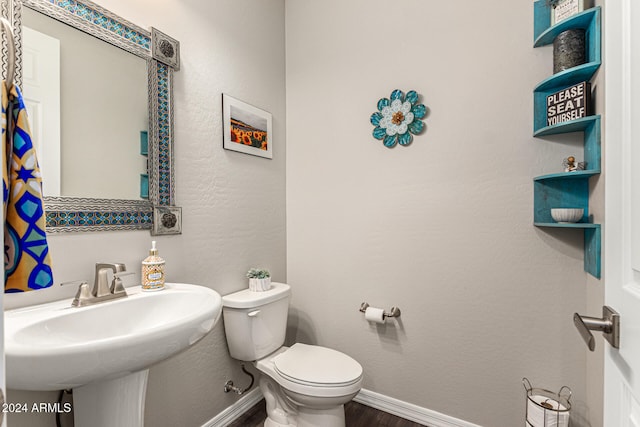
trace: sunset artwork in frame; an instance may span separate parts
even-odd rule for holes
[[[223,108],[223,130],[224,134],[223,143],[225,149],[244,153],[266,158],[272,159],[273,140],[272,137],[272,115],[268,112],[258,108],[225,94],[222,94]]]

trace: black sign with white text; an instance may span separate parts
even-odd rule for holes
[[[590,83],[586,82],[582,82],[547,96],[547,121],[546,125],[550,126],[564,122],[574,120],[588,116],[590,113],[590,93],[591,95]]]

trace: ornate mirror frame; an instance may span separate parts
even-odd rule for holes
[[[181,209],[174,203],[175,187],[173,148],[173,72],[180,68],[179,42],[154,28],[148,31],[118,16],[89,0],[0,0],[0,15],[12,23],[16,48],[16,65],[14,83],[22,85],[22,7],[27,7],[78,29],[146,60],[147,66],[149,124],[148,129],[148,159],[149,193],[148,200],[134,200],[66,197],[44,197],[46,217],[46,231],[50,233],[94,231],[150,229],[153,234],[179,234],[181,230]],[[6,59],[6,40],[3,38],[2,57]],[[7,61],[2,60],[2,73],[6,76]]]

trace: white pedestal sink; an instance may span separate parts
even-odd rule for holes
[[[219,320],[222,307],[220,295],[211,289],[196,285],[168,283],[164,291],[142,292],[140,287],[127,288],[128,297],[79,308],[71,306],[71,299],[5,311],[5,330],[6,378],[8,387],[23,390],[49,390],[74,389],[74,422],[76,427],[142,427],[148,367],[189,347],[205,336]]]

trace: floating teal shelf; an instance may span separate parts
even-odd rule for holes
[[[600,125],[601,115],[594,115],[570,121],[562,122],[551,126],[543,127],[534,132],[533,137],[541,137],[545,136],[565,133],[569,133],[588,130],[598,132],[598,134],[593,136],[600,139]]]
[[[534,90],[534,133],[546,126],[546,99],[548,95],[584,81],[590,81],[601,65],[601,7],[592,8],[564,20],[549,28],[550,10],[546,0],[539,0],[533,4],[536,17],[536,27],[533,32],[543,30],[535,40],[534,47],[544,46],[552,43],[556,36],[562,32],[571,29],[580,28],[585,29],[586,55],[587,63],[557,73],[538,84]],[[541,15],[546,15],[546,27],[537,29],[537,22]]]
[[[534,223],[535,226],[540,227],[561,228],[590,229],[600,228],[601,226],[600,224],[584,223],[573,223],[567,224],[561,223],[557,223]]]
[[[535,226],[540,227],[556,228],[575,229],[581,229],[584,233],[584,270],[596,278],[600,279],[601,275],[601,224],[581,223],[568,224],[548,223],[534,223]]]
[[[568,179],[564,177],[550,178],[534,180],[534,223],[555,223],[551,216],[551,209],[556,208],[580,208],[584,209],[584,213],[583,218],[578,222],[589,223],[589,213],[589,176],[585,175],[581,175]]]
[[[140,174],[140,197],[143,199],[148,199],[149,197],[149,179],[148,174]]]
[[[557,73],[538,84],[534,90],[536,92],[554,92],[561,88],[568,87],[581,82],[590,80],[601,65],[600,60],[579,65]]]
[[[564,172],[545,175],[534,178],[534,226],[555,229],[560,228],[581,230],[584,234],[584,270],[599,279],[601,272],[601,224],[593,224],[589,215],[589,179],[601,173],[601,116],[594,115],[549,126],[546,126],[546,99],[548,95],[578,83],[591,80],[601,65],[601,8],[597,7],[589,9],[564,20],[555,25],[550,25],[551,9],[546,0],[536,0],[534,4],[534,48],[549,45],[561,33],[570,29],[585,29],[587,56],[586,63],[555,74],[541,82],[534,88],[534,138],[574,132],[584,132],[584,159],[587,167],[584,171]],[[584,208],[584,215],[578,223],[564,224],[556,223],[551,217],[551,208]]]
[[[552,174],[541,176],[534,178],[534,181],[540,181],[560,179],[566,180],[577,179],[587,179],[592,176],[597,175],[601,173],[599,169],[597,170],[586,170],[570,172],[565,172]]]
[[[140,154],[146,156],[148,156],[148,131],[140,131]]]
[[[548,4],[547,0],[538,0],[534,2],[534,47],[539,47],[552,44],[557,35],[567,30],[574,29],[584,29],[587,33],[587,41],[589,42],[588,51],[594,55],[600,57],[600,19],[601,7],[599,6],[588,9],[569,18],[563,20],[552,26],[550,25],[551,19],[551,8]],[[598,34],[592,34],[593,37],[589,37],[589,31],[596,29]]]
[[[599,173],[601,168],[601,115],[595,115],[575,120],[561,123],[552,126],[544,127],[534,133],[534,137],[540,137],[573,132],[584,132],[584,160],[586,163],[586,171],[571,172],[574,174],[579,174],[591,172],[594,173]]]

